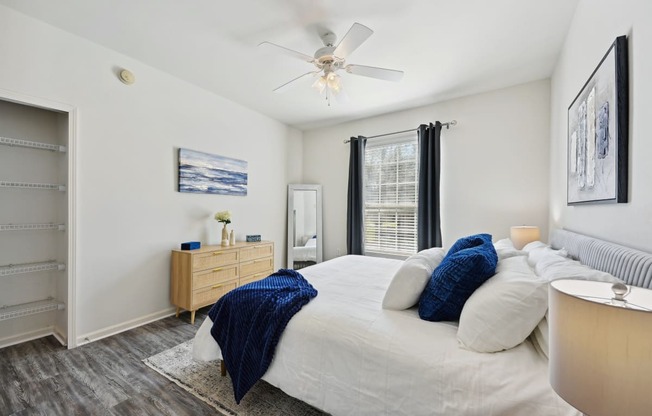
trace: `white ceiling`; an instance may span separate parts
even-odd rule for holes
[[[117,51],[297,128],[306,129],[413,107],[451,98],[550,77],[578,0],[210,0],[0,0],[2,4]],[[273,93],[274,88],[312,69],[310,64],[256,46],[266,40],[311,55],[322,45],[317,33],[319,27],[328,27],[341,38],[355,21],[376,31],[365,43],[348,57],[346,62],[404,70],[406,75],[398,84],[344,73],[342,82],[350,101],[329,106],[312,87],[308,76],[287,92]]]

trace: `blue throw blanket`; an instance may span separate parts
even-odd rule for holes
[[[226,368],[232,380],[235,398],[237,404],[255,383],[264,375],[271,362],[279,339],[290,319],[306,304],[317,295],[317,290],[310,285],[301,274],[293,270],[280,269],[279,271],[262,280],[247,284],[231,291],[217,301],[208,314],[213,322],[211,334],[220,347]]]

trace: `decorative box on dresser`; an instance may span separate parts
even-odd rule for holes
[[[274,272],[274,242],[266,241],[249,243],[239,242],[231,246],[208,246],[195,250],[172,250],[171,269],[171,302],[177,307],[176,316],[184,309],[191,312],[191,323],[194,323],[196,310],[202,307],[213,304],[222,296],[234,288],[266,277]]]

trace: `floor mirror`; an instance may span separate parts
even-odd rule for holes
[[[288,222],[287,245],[287,267],[296,270],[321,262],[323,258],[322,208],[321,185],[303,184],[289,184],[288,189]]]

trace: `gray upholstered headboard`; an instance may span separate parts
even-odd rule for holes
[[[550,237],[550,245],[556,249],[565,248],[571,257],[595,269],[609,273],[624,280],[627,284],[652,289],[652,254],[633,249],[617,244],[565,230],[554,230]]]

